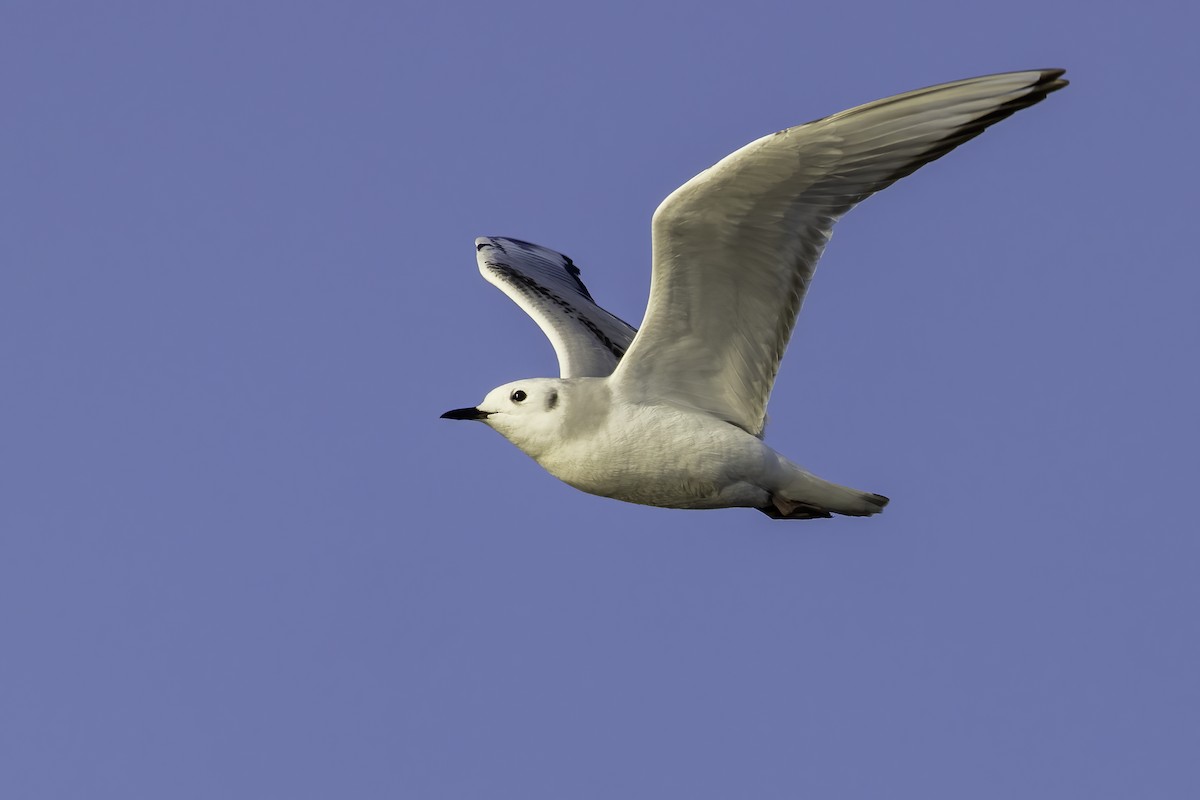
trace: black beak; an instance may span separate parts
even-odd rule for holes
[[[440,418],[444,419],[461,420],[484,420],[489,416],[491,412],[486,412],[474,407],[468,407],[445,412]]]

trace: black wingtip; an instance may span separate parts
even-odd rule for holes
[[[1051,68],[1040,70],[1041,76],[1034,86],[1044,95],[1059,90],[1069,85],[1070,81],[1060,77],[1065,74],[1066,70],[1062,68]]]

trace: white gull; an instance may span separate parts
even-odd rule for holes
[[[760,138],[691,179],[665,199],[653,216],[653,272],[648,306],[640,332],[595,304],[572,260],[553,250],[510,238],[485,237],[475,240],[480,272],[529,314],[549,337],[558,358],[561,377],[519,380],[493,389],[478,406],[448,411],[443,418],[483,420],[560,480],[585,492],[645,505],[693,509],[751,507],[779,519],[872,515],[883,509],[889,498],[825,481],[787,459],[763,442],[767,403],[782,357],[817,264],[836,221],[857,203],[1067,84],[1059,68],[998,74],[943,84],[887,98]]]

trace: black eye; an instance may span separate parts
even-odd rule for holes
[[[515,403],[520,403],[527,399],[527,395],[525,391],[519,389],[512,392],[510,396],[510,400]]]

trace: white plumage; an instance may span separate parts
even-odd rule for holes
[[[665,199],[653,216],[653,283],[640,332],[596,305],[569,258],[546,248],[512,239],[488,237],[475,240],[481,273],[531,315],[551,340],[559,360],[561,378],[520,381],[494,389],[478,407],[447,412],[447,418],[483,420],[565,482],[589,492],[637,503],[681,508],[754,507],[780,519],[872,514],[882,509],[888,498],[829,483],[798,467],[761,442],[768,401],[778,367],[816,267],[836,221],[858,202],[981,133],[985,128],[1067,85],[1059,69],[993,75],[948,83],[887,98],[760,138],[695,176]]]

